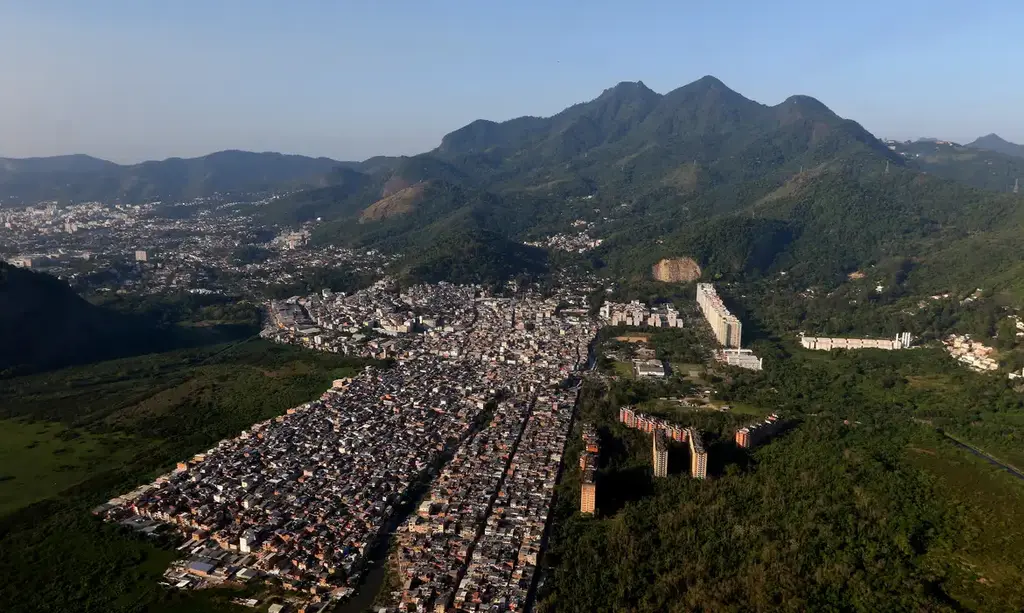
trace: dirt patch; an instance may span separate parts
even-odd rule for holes
[[[615,337],[616,341],[632,343],[644,343],[649,340],[649,336],[640,334],[635,335],[626,335]]]
[[[908,450],[915,452],[929,455],[933,456],[937,455],[935,451],[911,446],[912,447],[908,447]]]
[[[663,259],[657,263],[652,268],[652,274],[655,280],[665,282],[686,282],[693,281],[699,278],[701,274],[701,270],[696,261],[688,257],[670,258]]]
[[[406,214],[412,211],[423,198],[427,183],[418,183],[410,187],[405,188],[377,201],[365,209],[360,216],[360,222],[377,221]]]

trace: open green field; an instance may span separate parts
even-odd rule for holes
[[[754,417],[762,417],[772,412],[768,411],[759,408],[751,404],[742,402],[733,402],[728,404],[731,413],[737,415],[748,415]]]
[[[12,611],[205,613],[249,610],[229,603],[238,593],[230,589],[191,593],[171,592],[158,585],[163,571],[176,554],[170,547],[101,521],[89,514],[92,507],[172,468],[173,464],[257,422],[319,396],[335,378],[354,374],[367,362],[255,340],[241,343],[135,357],[0,381],[0,472],[9,478],[0,485],[0,608]]]
[[[616,361],[613,365],[613,368],[616,375],[628,379],[636,378],[632,364],[625,362]]]
[[[54,495],[100,471],[114,467],[130,459],[137,443],[126,436],[119,434],[98,435],[67,428],[56,422],[29,422],[8,419],[0,421],[0,491],[0,515]]]
[[[683,377],[689,377],[690,371],[695,371],[699,373],[704,371],[705,365],[697,363],[679,362],[672,362],[670,365],[673,373]],[[694,378],[696,381],[700,381],[702,377],[698,376]]]
[[[998,610],[1000,603],[1009,599],[1024,603],[1024,587],[1019,579],[1024,564],[1024,484],[1003,470],[933,434],[923,431],[908,444],[906,456],[909,462],[935,478],[937,490],[947,502],[960,508],[962,514],[959,518],[959,537],[951,552],[954,562],[949,565],[954,578],[947,587],[953,596],[973,610]]]

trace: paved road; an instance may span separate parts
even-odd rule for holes
[[[1024,481],[1024,473],[1013,467],[1004,463],[981,450],[965,443],[944,432],[940,432],[943,436],[959,447],[962,448],[987,461],[991,464],[1005,470],[1013,476]]]

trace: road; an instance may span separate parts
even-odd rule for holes
[[[979,449],[963,442],[944,432],[938,431],[943,436],[959,447],[966,450],[983,459],[993,465],[1003,469],[1018,479],[1024,481],[1024,473],[1012,466],[1008,465]]]

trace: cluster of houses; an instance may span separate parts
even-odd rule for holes
[[[585,231],[574,234],[556,234],[539,241],[524,242],[526,245],[551,249],[555,250],[579,253],[584,253],[601,245],[603,240],[599,238],[593,238]]]
[[[958,361],[976,372],[990,372],[998,370],[999,366],[997,361],[994,357],[995,349],[972,339],[969,335],[951,335],[943,341],[946,351]]]
[[[574,409],[576,391],[561,384],[588,360],[588,346],[597,328],[583,316],[554,317],[545,302],[517,303],[514,310],[495,302],[480,305],[477,318],[501,333],[469,344],[494,353],[483,354],[500,366],[493,374],[507,392],[484,428],[467,440],[437,478],[419,508],[399,532],[393,561],[402,582],[397,607],[403,611],[497,610],[514,611],[525,610],[535,580],[537,561]],[[523,356],[541,350],[543,358],[524,361]]]
[[[313,604],[348,597],[366,569],[366,558],[416,484],[433,475],[445,456],[452,453],[465,464],[484,460],[497,472],[498,482],[476,484],[482,470],[462,471],[468,494],[459,504],[483,501],[488,513],[434,517],[430,535],[458,520],[479,536],[468,545],[474,554],[459,562],[464,570],[444,607],[484,601],[525,604],[574,405],[576,391],[561,384],[588,361],[588,345],[598,329],[585,315],[585,292],[543,299],[538,296],[510,299],[475,295],[474,290],[452,286],[418,286],[399,296],[374,287],[380,310],[412,302],[421,317],[454,320],[458,326],[437,326],[396,340],[394,367],[369,369],[348,380],[340,380],[318,400],[289,409],[285,415],[262,422],[184,462],[172,472],[97,509],[112,521],[135,522],[142,530],[165,524],[185,537],[191,554],[167,575],[176,585],[189,578],[187,588],[217,581],[275,577],[284,587],[306,593]],[[409,571],[407,586],[411,593],[431,564],[412,542],[401,566]],[[303,325],[300,312],[287,308],[275,321]],[[515,560],[505,575],[495,576],[490,570],[497,560]],[[505,397],[479,433],[474,425],[488,417],[488,402]],[[452,462],[445,470],[458,471],[461,462]],[[555,314],[556,305],[577,306]],[[400,601],[416,600],[402,593]]]

